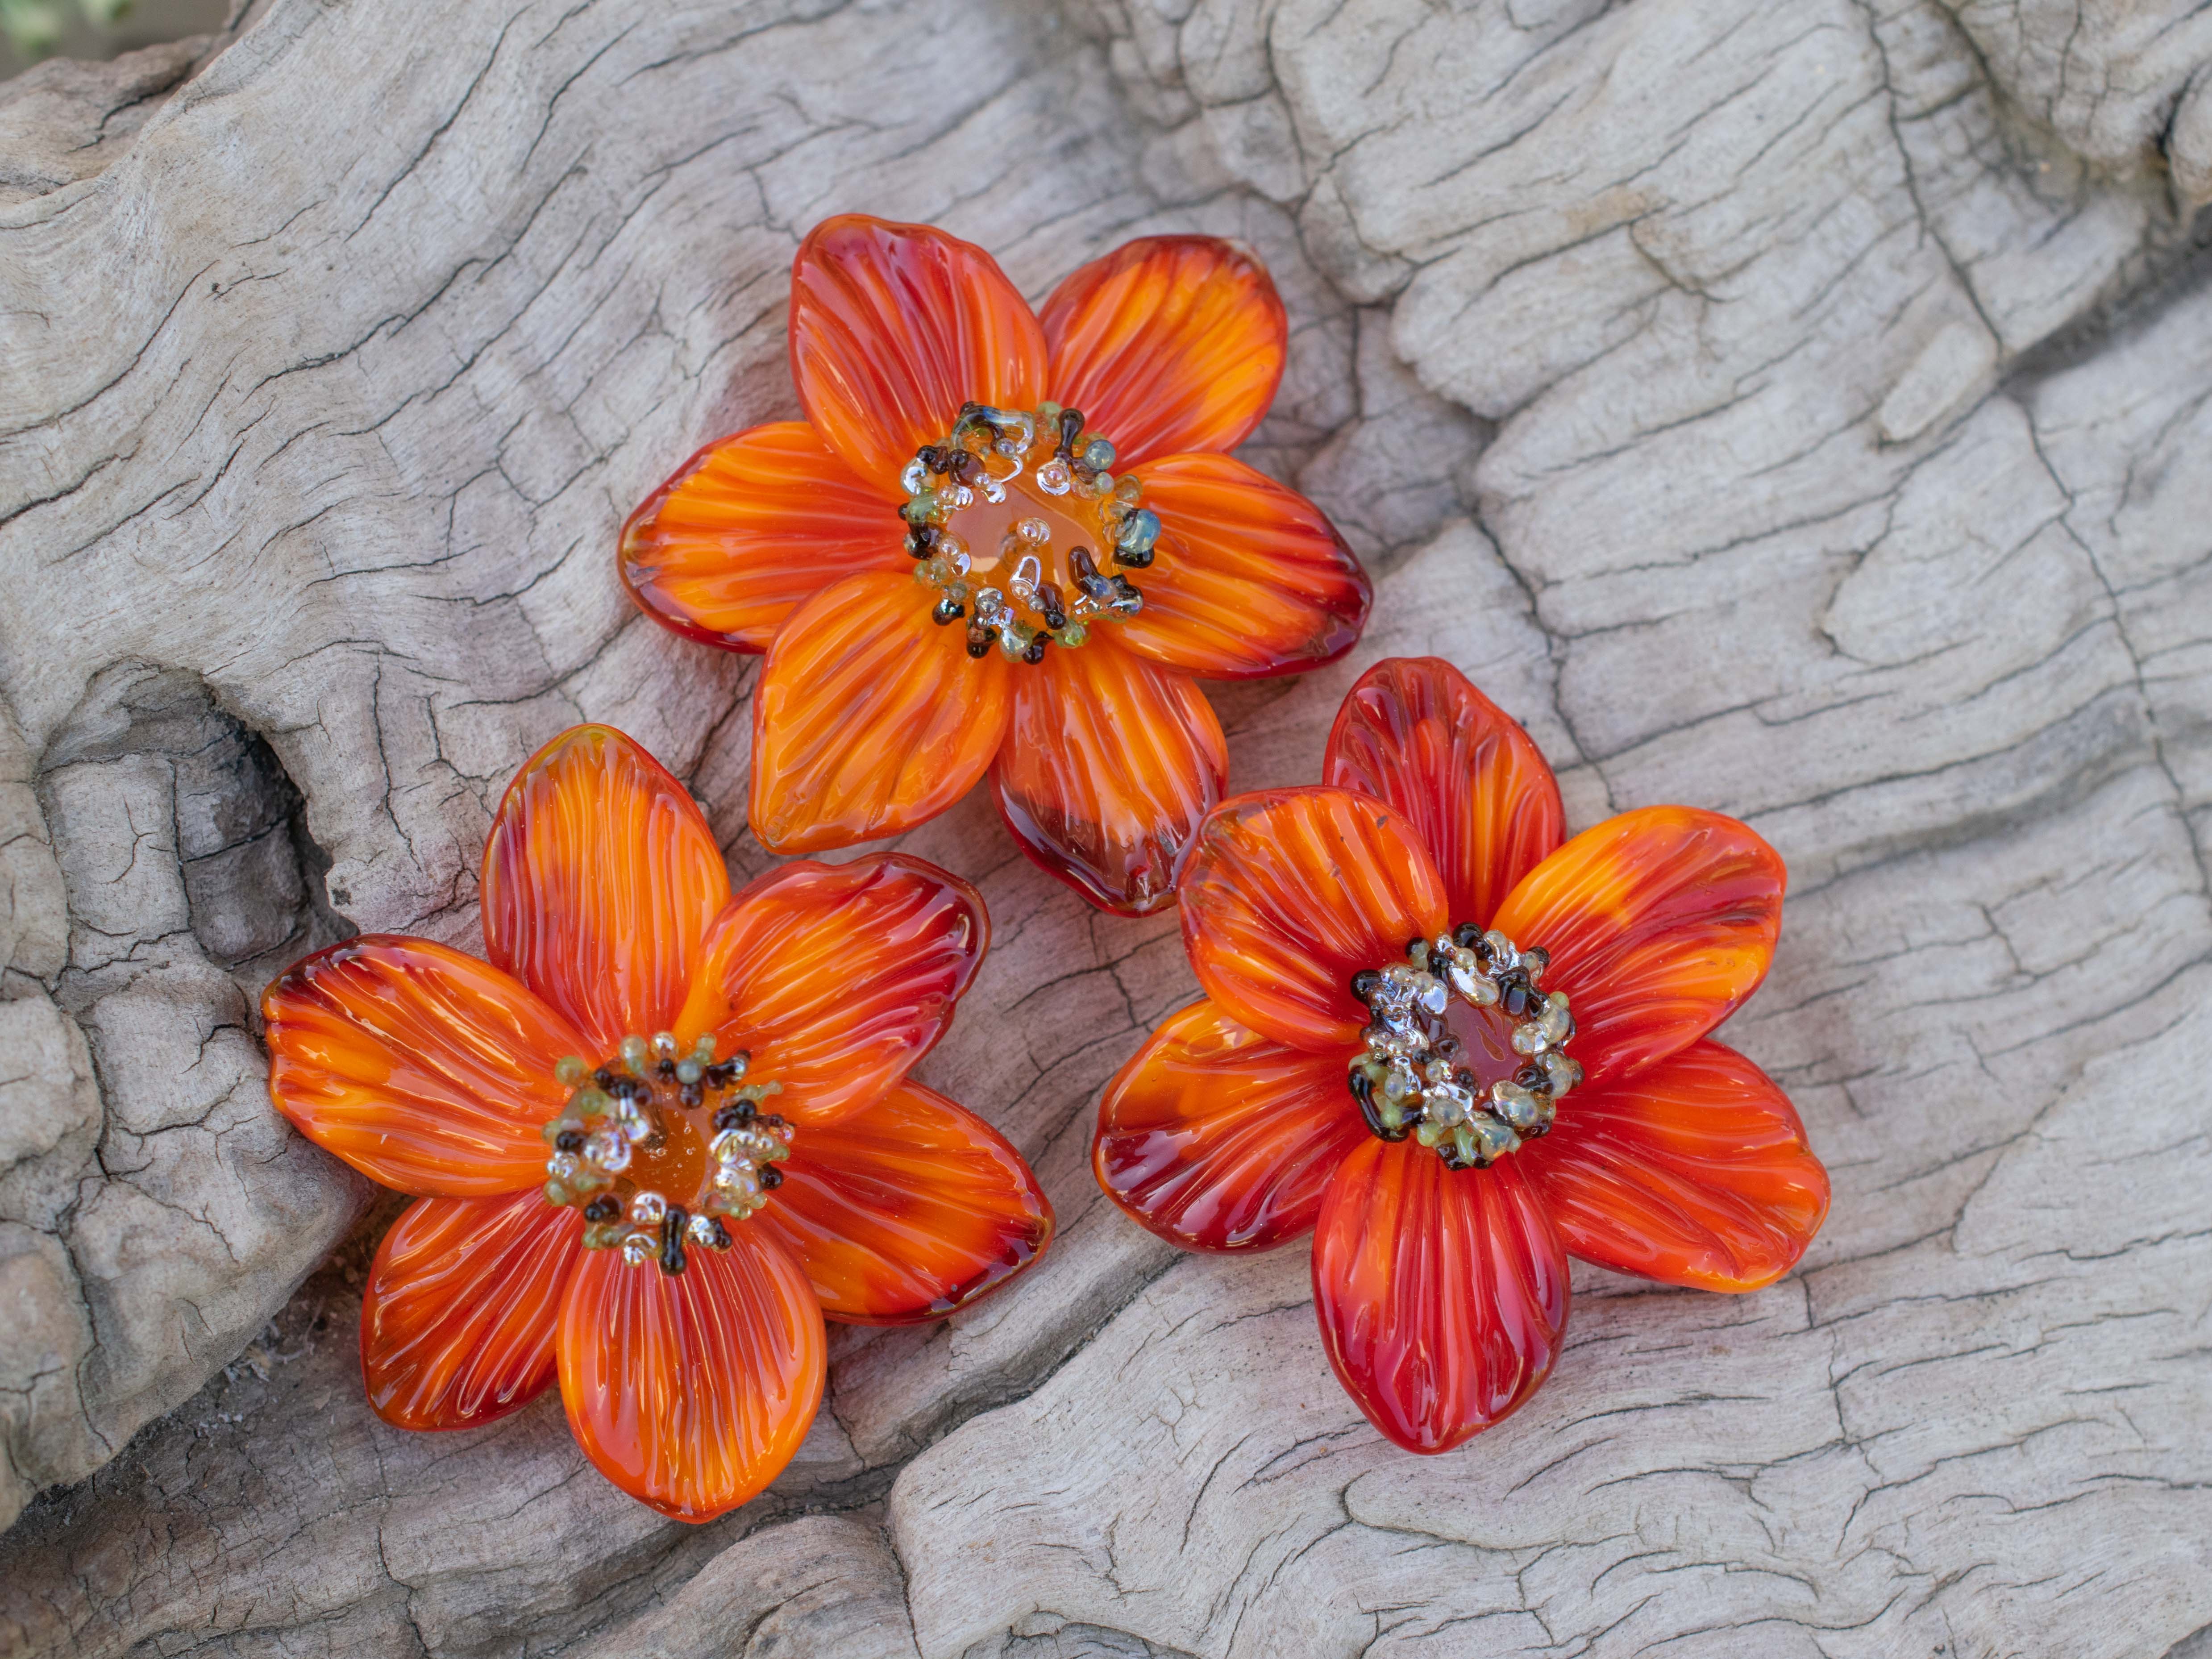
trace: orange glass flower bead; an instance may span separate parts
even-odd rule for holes
[[[482,890],[487,962],[422,939],[364,935],[303,960],[271,985],[264,1000],[272,1097],[300,1130],[376,1181],[417,1196],[379,1248],[362,1305],[362,1356],[370,1404],[388,1422],[420,1431],[475,1426],[520,1408],[557,1377],[573,1431],[606,1478],[664,1514],[702,1522],[746,1501],[776,1475],[805,1437],[823,1388],[824,1319],[887,1324],[939,1318],[1021,1272],[1049,1243],[1054,1215],[1024,1159],[979,1117],[905,1078],[946,1027],[988,945],[981,900],[957,878],[902,854],[784,866],[732,896],[721,854],[690,796],[633,740],[605,726],[567,732],[530,760],[505,795],[485,852]]]
[[[1362,1411],[1395,1443],[1419,1453],[1446,1450],[1518,1408],[1550,1371],[1567,1319],[1567,1255],[1663,1282],[1728,1291],[1760,1288],[1796,1264],[1826,1217],[1829,1182],[1789,1100],[1752,1062],[1708,1037],[1765,978],[1778,930],[1785,871],[1775,852],[1740,822],[1679,806],[1631,811],[1568,841],[1553,773],[1526,734],[1446,662],[1427,658],[1382,662],[1348,694],[1328,739],[1323,786],[1236,796],[1204,820],[1180,889],[1183,938],[1206,997],[1169,1018],[1106,1088],[1093,1152],[1097,1178],[1123,1210],[1170,1242],[1199,1251],[1268,1249],[1312,1230],[1315,1306],[1334,1369]]]
[[[781,852],[822,849],[907,830],[950,806],[988,770],[1002,817],[1026,854],[1102,908],[1136,915],[1166,905],[1198,823],[1218,799],[1225,775],[1224,738],[1194,677],[1247,678],[1301,671],[1334,659],[1358,637],[1371,596],[1365,574],[1333,526],[1310,502],[1227,455],[1265,415],[1283,372],[1287,320],[1266,270],[1232,244],[1195,235],[1142,238],[1074,272],[1034,314],[987,252],[933,228],[845,215],[816,227],[793,263],[789,347],[804,421],[757,426],[708,445],[652,494],[623,526],[620,568],[639,606],[678,633],[732,649],[769,653],[755,701],[750,823],[762,842]]]

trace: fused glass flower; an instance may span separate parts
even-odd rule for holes
[[[1195,236],[1145,237],[1073,273],[1035,314],[987,252],[935,229],[846,215],[817,225],[798,251],[792,279],[789,357],[805,421],[757,426],[702,448],[635,512],[621,537],[624,581],[645,611],[689,637],[768,656],[756,697],[750,809],[753,833],[776,851],[812,851],[903,830],[946,809],[988,771],[1001,815],[1028,855],[1103,908],[1139,915],[1165,905],[1195,826],[1218,799],[1226,768],[1223,732],[1193,677],[1251,678],[1304,670],[1339,656],[1359,635],[1371,592],[1358,561],[1316,507],[1225,453],[1250,434],[1271,403],[1284,367],[1286,316],[1264,267],[1228,242]]]
[[[1171,1016],[1106,1089],[1093,1155],[1099,1182],[1130,1215],[1170,1242],[1200,1251],[1266,1249],[1313,1230],[1312,1282],[1325,1346],[1341,1382],[1379,1430],[1407,1450],[1445,1450],[1516,1409],[1550,1371],[1568,1313],[1567,1255],[1678,1285],[1746,1291],[1772,1282],[1797,1261],[1826,1213],[1829,1182],[1787,1097],[1753,1063],[1707,1036],[1764,979],[1778,935],[1785,872],[1774,850],[1736,820],[1683,806],[1632,810],[1569,840],[1552,771],[1525,733],[1447,663],[1426,659],[1385,660],[1354,685],[1328,738],[1324,786],[1246,793],[1222,803],[1202,825],[1181,888],[1183,938],[1206,997]]]
[[[979,1117],[905,1077],[946,1027],[988,945],[985,908],[964,882],[896,854],[782,866],[732,896],[724,859],[691,798],[637,744],[605,726],[578,726],[534,756],[507,791],[485,851],[481,889],[487,961],[414,937],[362,935],[301,962],[270,986],[264,1002],[273,1098],[301,1131],[380,1183],[416,1195],[377,1251],[362,1305],[362,1353],[369,1401],[388,1422],[420,1431],[478,1426],[521,1407],[556,1378],[574,1434],[606,1478],[664,1514],[702,1522],[744,1501],[775,1477],[805,1436],[823,1387],[824,1320],[890,1324],[939,1317],[1003,1282],[1046,1248],[1054,1216],[1023,1158]]]

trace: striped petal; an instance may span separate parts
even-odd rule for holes
[[[1808,1146],[1803,1127],[1788,1097],[1752,1061],[1717,1042],[1702,1040],[1626,1079],[1586,1086],[1565,1097],[1552,1133],[1522,1148],[1522,1168],[1574,1255],[1621,1272],[1697,1289],[1742,1291],[1769,1285],[1797,1263],[1826,1217],[1830,1191],[1827,1173]]]
[[[1139,471],[1147,504],[1162,520],[1155,561],[1139,578],[1144,609],[1119,630],[1130,649],[1164,664],[1213,678],[1246,678],[1307,671],[1336,659],[1358,641],[1371,603],[1371,586],[1360,563],[1326,516],[1308,500],[1229,456],[1201,453],[1171,456]]]
[[[1011,715],[1010,665],[995,652],[979,660],[967,655],[963,630],[931,621],[934,596],[907,576],[881,572],[848,577],[818,593],[796,613],[776,636],[755,696],[750,822],[756,837],[777,852],[816,851],[902,832],[945,811],[981,777],[999,748]]]
[[[1662,805],[1629,811],[1602,823],[1567,842],[1523,878],[1503,902],[1493,924],[1522,947],[1540,945],[1551,953],[1543,986],[1568,993],[1578,1030],[1571,1050],[1594,1081],[1654,1066],[1706,1034],[1742,1003],[1765,977],[1778,933],[1786,872],[1779,855],[1749,828],[1719,813]]]
[[[757,1227],[739,1223],[728,1251],[692,1250],[680,1274],[627,1264],[617,1250],[589,1250],[571,1278],[558,1328],[558,1371],[569,1425],[588,1456],[611,1482],[661,1513],[692,1523],[708,1521],[756,1496],[786,1467],[804,1438],[820,1401],[825,1369],[825,1334],[818,1306],[803,1273],[781,1246]]]
[[[676,1029],[683,1042],[713,1030],[721,1053],[750,1052],[752,1077],[782,1084],[773,1109],[810,1129],[879,1100],[940,1037],[988,949],[990,925],[981,899],[966,882],[921,860],[898,854],[873,854],[837,866],[797,860],[763,876],[732,900],[711,932],[692,998]]]
[[[1008,828],[1031,859],[1102,908],[1129,916],[1148,914],[1172,902],[1177,873],[1200,823],[1219,799],[1226,772],[1225,738],[1206,698],[1187,676],[1156,667],[1121,649],[1103,628],[1090,643],[1073,650],[1049,650],[1042,664],[1016,672],[1012,722],[991,775],[997,800]]]
[[[963,401],[1026,408],[1040,400],[1045,380],[1046,346],[1036,318],[988,252],[931,226],[890,223],[859,214],[824,220],[808,234],[793,261],[789,335],[791,368],[800,400],[814,428],[861,478],[889,491],[920,447],[946,436]]]
[[[1101,1101],[1092,1165],[1102,1188],[1146,1228],[1184,1249],[1218,1251],[1269,1249],[1297,1237],[1314,1226],[1328,1181],[1366,1133],[1346,1084],[1346,1055],[1309,1054],[1276,1043],[1241,1025],[1211,1000],[1202,1000],[1171,1015],[1109,1083]]]
[[[1338,1053],[1356,1044],[1370,1015],[1348,990],[1352,974],[1401,959],[1415,936],[1432,937],[1448,921],[1443,886],[1412,825],[1389,806],[1345,790],[1306,787],[1250,793],[1226,800],[1204,821],[1182,881],[1182,921],[1186,947],[1201,986],[1237,1021],[1286,1046],[1310,1052]]]
[[[1559,845],[1564,836],[1564,811],[1553,773],[1528,735],[1447,661],[1423,658],[1385,659],[1365,673],[1346,696],[1328,738],[1322,779],[1332,786],[1359,791],[1389,803],[1415,825],[1445,882],[1453,921],[1486,927],[1508,892]]]
[[[1231,242],[1211,237],[1181,235],[1138,238],[1068,276],[1045,304],[1041,320],[1050,352],[1050,396],[1083,411],[1090,426],[1113,440],[1125,469],[1150,458],[1189,451],[1227,451],[1250,435],[1272,402],[1283,373],[1287,335],[1285,313],[1264,265]]]
[[[901,572],[909,565],[894,503],[851,471],[805,422],[759,425],[702,448],[640,506],[623,528],[619,562],[625,586],[640,608],[667,627],[697,641],[744,652],[765,653],[778,629],[808,597],[843,576],[867,570]]]
[[[587,1050],[585,1039],[560,1013],[503,971],[441,945],[400,936],[366,935],[337,945],[296,964],[268,987],[263,1003],[271,1096],[286,1117],[309,1139],[383,1185],[407,1193],[460,1198],[486,1197],[543,1183],[547,1152],[538,1129],[557,1114],[568,1095],[552,1076],[559,1057]]]
[[[942,1318],[1000,1286],[1037,1259],[1052,1237],[1053,1210],[1021,1155],[980,1117],[942,1096],[909,1082],[832,1126],[809,1127],[797,1134],[772,1200],[750,1221],[778,1238],[805,1273],[830,1318],[864,1324],[902,1324]]]
[[[527,1403],[555,1379],[555,1334],[562,1291],[581,1251],[581,1219],[575,1209],[550,1206],[535,1188],[496,1199],[424,1199],[411,1206],[384,1236],[371,1268],[362,1309],[361,1347],[368,1395],[373,1408],[386,1421],[410,1430],[456,1429],[488,1424]]]
[[[1562,1345],[1569,1298],[1568,1267],[1559,1237],[1513,1158],[1484,1170],[1449,1170],[1440,1158],[1411,1140],[1390,1144],[1370,1138],[1353,1150],[1324,1196],[1313,1247],[1312,1275],[1317,1315],[1332,1365],[1355,1402],[1384,1435],[1407,1451],[1445,1452],[1518,1409],[1547,1376]]]
[[[562,734],[527,761],[503,798],[484,853],[481,895],[488,956],[567,1015],[590,1041],[584,1058],[610,1055],[625,1034],[664,1030],[684,1004],[705,928],[729,895],[728,872],[715,840],[690,794],[635,741],[608,726],[580,726]]]

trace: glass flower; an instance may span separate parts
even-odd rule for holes
[[[557,1377],[573,1432],[605,1477],[665,1515],[704,1522],[758,1492],[791,1458],[811,1424],[824,1383],[824,1317],[863,1324],[935,1319],[1004,1282],[1046,1248],[1053,1212],[1022,1158],[979,1117],[905,1077],[945,1029],[988,945],[986,910],[966,883],[896,854],[783,866],[732,896],[725,860],[685,790],[629,738],[604,726],[578,726],[532,757],[506,793],[485,850],[481,891],[487,961],[416,937],[362,935],[303,960],[271,985],[263,1000],[274,1100],[302,1133],[380,1183],[416,1196],[377,1250],[362,1311],[362,1358],[370,1404],[389,1423],[419,1431],[479,1426],[521,1407]]]
[[[1134,1219],[1187,1249],[1269,1249],[1313,1229],[1312,1283],[1325,1347],[1341,1382],[1377,1429],[1409,1451],[1444,1451],[1516,1409],[1547,1375],[1560,1346],[1569,1298],[1566,1255],[1674,1285],[1740,1292],[1770,1284],[1797,1261],[1826,1213],[1829,1184],[1788,1098],[1753,1063],[1707,1036],[1765,977],[1778,935],[1785,872],[1777,853],[1740,822],[1675,805],[1629,811],[1568,841],[1553,773],[1527,735],[1448,664],[1429,658],[1380,663],[1346,696],[1328,742],[1324,786],[1250,793],[1223,802],[1202,825],[1180,890],[1183,939],[1206,997],[1171,1015],[1104,1091],[1093,1154],[1097,1179]]]
[[[1169,903],[1179,862],[1225,777],[1224,734],[1193,677],[1246,678],[1310,669],[1349,648],[1364,623],[1371,589],[1357,559],[1314,505],[1225,453],[1254,430],[1274,396],[1285,360],[1285,314],[1264,267],[1230,242],[1197,236],[1144,237],[1074,272],[1035,314],[987,252],[936,229],[848,215],[818,224],[798,251],[792,277],[788,352],[805,421],[757,426],[707,446],[651,495],[623,527],[620,568],[640,607],[680,634],[732,649],[768,653],[755,700],[750,810],[753,833],[775,851],[806,852],[902,831],[945,810],[988,770],[1004,820],[1028,855],[1103,908],[1136,915]]]

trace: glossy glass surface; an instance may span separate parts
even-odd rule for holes
[[[361,1345],[364,1377],[371,1406],[388,1422],[415,1431],[480,1426],[525,1405],[555,1379],[555,1329],[561,1292],[582,1252],[578,1214],[546,1205],[534,1188],[492,1200],[425,1199],[410,1206],[385,1235],[372,1266],[362,1309]]]
[[[1518,1409],[1547,1375],[1561,1346],[1570,1299],[1567,1262],[1555,1230],[1512,1158],[1481,1170],[1450,1171],[1431,1153],[1410,1141],[1390,1144],[1370,1139],[1350,1154],[1324,1195],[1313,1247],[1312,1272],[1316,1311],[1329,1358],[1346,1389],[1382,1433],[1408,1451],[1445,1451]]]
[[[1624,1273],[1710,1291],[1749,1291],[1772,1282],[1796,1263],[1825,1219],[1831,1192],[1827,1173],[1808,1145],[1802,1124],[1785,1094],[1750,1060],[1715,1042],[1700,1041],[1626,1080],[1586,1086],[1568,1097],[1552,1134],[1525,1147],[1522,1167],[1574,1255]]]
[[[710,444],[694,455],[634,512],[622,533],[622,572],[631,596],[647,614],[688,637],[741,651],[762,653],[803,602],[836,579],[872,569],[905,575],[912,562],[902,550],[903,530],[879,481],[861,479],[802,421],[757,426]]]
[[[1289,1048],[1248,1030],[1209,999],[1172,1013],[1109,1085],[1101,1101],[1092,1164],[1102,1187],[1117,1204],[1152,1231],[1188,1249],[1264,1249],[1295,1238],[1314,1226],[1325,1186],[1345,1158],[1368,1134],[1346,1088],[1343,1058]]]
[[[1051,1212],[1017,1152],[957,1105],[900,1082],[945,1028],[988,943],[988,917],[968,884],[918,860],[878,854],[839,866],[789,864],[728,898],[726,871],[696,804],[643,750],[617,731],[583,726],[534,756],[506,794],[486,850],[483,908],[489,948],[524,978],[428,940],[372,935],[321,951],[279,977],[264,998],[276,1103],[304,1133],[378,1179],[430,1197],[409,1210],[382,1242],[363,1305],[362,1367],[372,1405],[392,1423],[427,1430],[482,1424],[519,1407],[558,1371],[571,1425],[607,1477],[665,1514],[702,1521],[735,1506],[772,1479],[804,1437],[823,1385],[822,1288],[842,1318],[921,1318],[984,1294],[1033,1261],[1050,1240]],[[722,1055],[750,1051],[753,1075],[783,1085],[769,1106],[793,1121],[807,1161],[729,1235],[632,1263],[617,1249],[582,1249],[579,1212],[548,1202],[549,1130],[624,1040],[680,1029],[684,1051],[710,1030]],[[623,1184],[688,1208],[707,1176],[707,1103],[685,1105],[674,1066],[652,1095],[661,1120],[627,1149]],[[767,1224],[781,1194],[793,1202],[781,1236]],[[872,1127],[848,1134],[824,1126],[857,1114]]]
[[[1212,678],[1252,678],[1313,669],[1337,658],[1357,642],[1373,596],[1365,571],[1328,520],[1310,501],[1228,455],[1202,453],[1168,457],[1137,470],[1148,503],[1164,524],[1156,561],[1144,574],[1145,609],[1120,628],[1121,641],[1132,650],[1171,667]]]
[[[803,1440],[820,1400],[825,1369],[825,1338],[821,1311],[805,1275],[783,1247],[756,1226],[741,1223],[729,1251],[695,1251],[680,1276],[628,1266],[615,1251],[587,1251],[572,1276],[561,1312],[557,1339],[559,1376],[571,1429],[600,1472],[617,1486],[664,1514],[695,1523],[710,1520],[753,1497],[780,1473]]]
[[[1454,921],[1488,927],[1507,893],[1564,841],[1564,811],[1552,770],[1524,730],[1450,665],[1437,658],[1387,659],[1365,672],[1346,696],[1332,728],[1324,757],[1323,781],[1383,799],[1407,817],[1436,860]]]
[[[1102,629],[1080,650],[1048,652],[1042,665],[1014,673],[1013,718],[992,771],[995,797],[1007,826],[1029,856],[1103,908],[1133,915],[1152,913],[1173,902],[1176,878],[1201,820],[1219,799],[1227,769],[1225,738],[1210,705],[1193,681],[1133,656]]]
[[[579,1054],[593,1062],[611,1053],[625,1034],[664,1030],[684,1005],[707,923],[729,896],[727,868],[704,818],[687,791],[635,742],[610,727],[586,725],[561,734],[526,763],[503,799],[484,853],[481,893],[487,956],[569,1017],[587,1041]]]
[[[1369,1017],[1347,988],[1352,974],[1400,957],[1413,936],[1432,936],[1449,923],[1441,882],[1410,823],[1387,805],[1346,791],[1308,787],[1255,792],[1225,800],[1204,823],[1181,885],[1182,933],[1194,969],[1206,990],[1240,1022],[1291,1047],[1348,1056]]]
[[[784,1085],[769,1106],[808,1132],[885,1096],[941,1036],[988,948],[989,922],[981,899],[966,882],[924,861],[900,854],[875,854],[834,866],[804,860],[785,865],[755,881],[717,918],[702,952],[702,971],[676,1030],[683,1043],[713,1030],[721,1054],[750,1053],[751,1074]]]
[[[1012,678],[1021,671],[994,651],[978,660],[967,655],[964,630],[933,621],[933,592],[903,574],[848,577],[817,593],[778,633],[755,694],[750,821],[756,837],[777,852],[809,852],[901,832],[934,817],[963,795],[988,769],[1011,720]]]
[[[495,1195],[542,1182],[545,1149],[537,1133],[566,1097],[551,1075],[552,1055],[580,1048],[586,1040],[556,1010],[497,968],[432,941],[392,935],[363,935],[306,958],[270,984],[262,1001],[272,1098],[296,1128],[373,1179],[402,1192],[460,1198]]]
[[[1229,242],[1202,237],[1142,238],[1073,274],[1048,303],[1042,325],[985,252],[933,228],[844,215],[815,228],[794,261],[790,342],[793,374],[815,440],[787,424],[755,428],[705,450],[635,513],[624,535],[623,578],[647,612],[688,637],[770,653],[755,699],[750,820],[762,842],[782,853],[825,849],[906,830],[944,810],[980,780],[1006,739],[1018,745],[1000,768],[1001,806],[1030,855],[1101,907],[1138,915],[1166,903],[1174,854],[1221,785],[1218,733],[1186,675],[1240,677],[1302,671],[1340,653],[1358,637],[1371,594],[1357,560],[1313,505],[1224,455],[1262,416],[1281,375],[1287,324],[1266,270]],[[931,620],[938,593],[879,556],[897,542],[899,478],[919,450],[946,438],[966,401],[1029,410],[1046,398],[1073,410],[1165,503],[1154,563],[1137,569],[1144,608],[1030,664],[968,655],[966,628]],[[1000,531],[1016,513],[1045,520],[1061,591],[1073,593],[1067,550],[1099,540],[1019,481],[1003,502],[957,508],[956,530],[976,563],[963,604],[1000,575]],[[1014,707],[1019,678],[1100,653],[1109,628],[1127,652],[1073,665]],[[869,493],[885,501],[881,527],[869,528]],[[1100,706],[1075,714],[1065,704],[1081,695]]]
[[[1248,437],[1272,403],[1282,374],[1287,337],[1287,319],[1269,276],[1255,260],[1216,239],[1193,235],[1138,238],[1068,276],[1047,301],[1040,317],[1050,354],[1050,394],[1063,404],[1083,410],[1091,426],[1114,438],[1122,469],[1159,457],[1194,451],[1226,452]]]
[[[929,1089],[906,1083],[831,1127],[810,1128],[797,1139],[781,1188],[757,1220],[799,1261],[828,1316],[848,1323],[902,1324],[941,1318],[973,1301],[1024,1267],[1043,1250],[1054,1232],[1054,1212],[1025,1163],[1006,1140],[975,1115]]]
[[[1573,1051],[1593,1082],[1653,1065],[1710,1031],[1747,999],[1767,974],[1778,931],[1786,873],[1778,854],[1747,826],[1721,813],[1663,805],[1620,814],[1575,837],[1525,877],[1502,903],[1494,925],[1516,941],[1541,944],[1552,955],[1545,985],[1570,995],[1579,1031]]]
[[[803,241],[793,267],[789,343],[793,382],[810,422],[856,474],[891,489],[920,447],[943,438],[966,400],[999,407],[1030,407],[1044,394],[1047,345],[1034,313],[988,252],[931,226],[892,224],[860,215],[844,215],[820,222]]]

